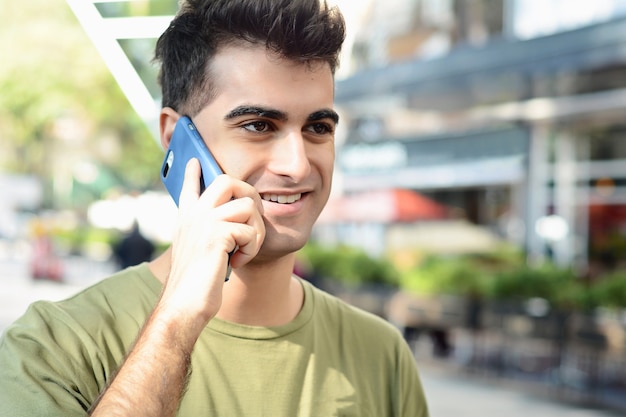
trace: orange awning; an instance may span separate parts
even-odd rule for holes
[[[431,199],[411,190],[403,189],[387,189],[367,192],[336,198],[329,200],[326,208],[320,217],[320,223],[361,222],[377,222],[381,223],[402,222],[413,222],[421,220],[431,220],[444,219],[448,217],[448,211],[447,207],[438,203]]]

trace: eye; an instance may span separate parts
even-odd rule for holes
[[[318,135],[333,134],[334,130],[333,126],[332,126],[327,123],[325,123],[318,122],[312,124],[307,127],[307,130]]]
[[[242,128],[249,131],[259,133],[264,133],[270,131],[271,126],[267,122],[261,121],[255,121],[242,125]]]

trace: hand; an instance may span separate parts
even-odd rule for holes
[[[179,200],[179,225],[172,243],[171,269],[158,307],[182,321],[181,325],[190,326],[199,333],[217,313],[221,305],[223,288],[230,252],[237,248],[236,252],[230,257],[230,264],[234,268],[244,265],[254,258],[258,252],[265,236],[265,228],[261,214],[263,209],[260,196],[253,187],[244,182],[225,175],[218,176],[200,196],[199,180],[201,173],[199,162],[195,158],[187,164],[184,181]]]

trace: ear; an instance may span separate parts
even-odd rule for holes
[[[161,110],[160,115],[159,123],[160,127],[160,134],[161,142],[163,149],[167,149],[170,143],[173,132],[176,124],[180,116],[176,111],[169,107],[166,107]]]

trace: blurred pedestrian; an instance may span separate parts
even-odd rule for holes
[[[135,221],[132,226],[130,231],[114,246],[114,255],[119,266],[122,269],[152,260],[152,258],[155,248],[154,244],[142,234],[138,223]]]
[[[33,222],[32,229],[33,238],[32,241],[32,249],[30,263],[30,267],[31,277],[36,280],[42,279],[46,280],[59,281],[63,281],[63,265],[61,260],[55,250],[55,246],[49,231],[42,220],[37,219]]]

